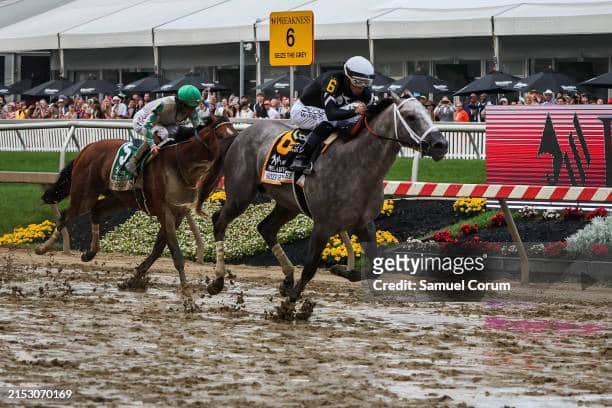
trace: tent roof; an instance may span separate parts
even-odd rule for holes
[[[101,2],[93,2],[89,0],[75,0],[71,2],[0,29],[0,51],[41,50],[58,48],[58,33],[109,14],[142,1],[143,0],[105,0]]]
[[[70,2],[71,0],[47,0],[43,1],[37,0],[0,0],[0,28],[18,22],[22,20],[44,12]]]
[[[140,3],[124,8],[85,24],[73,28],[61,33],[61,46],[65,48],[93,48],[151,46],[153,42],[153,28],[203,10],[220,3],[225,0],[184,0],[172,3],[170,8],[168,0],[149,0],[144,3]]]
[[[257,19],[266,20],[272,11],[290,10],[308,2],[307,0],[228,0],[208,10],[201,11],[158,27],[155,31],[155,37],[156,45],[162,46],[179,45],[191,45],[240,42],[241,40],[252,41],[254,37],[253,26]]]
[[[498,14],[513,6],[507,6],[472,8],[451,8],[447,9],[425,8],[405,8],[392,10],[373,19],[370,23],[370,30],[371,38],[377,39],[390,38],[429,38],[452,37],[491,36],[491,16]]]
[[[32,0],[0,0],[0,27],[9,16],[15,16],[15,23],[0,29],[0,52],[58,49],[58,34],[63,48],[94,48],[148,46],[166,46],[229,43],[254,40],[254,26],[256,22],[257,40],[267,41],[269,36],[268,20],[270,12],[288,10],[313,10],[315,17],[315,38],[319,40],[342,39],[367,39],[369,21],[371,38],[426,38],[484,36],[491,36],[491,16],[495,18],[495,33],[502,36],[523,35],[548,35],[612,33],[612,0],[491,0],[471,0],[469,4],[459,9],[455,0],[428,0],[424,7],[415,7],[414,0],[391,0],[374,3],[368,0],[188,0],[172,2],[160,0],[105,0],[97,3],[90,0],[48,0],[44,2]],[[24,14],[19,7],[27,5],[29,19],[18,21]],[[45,4],[33,12],[34,5]]]
[[[495,17],[495,29],[497,35],[547,35],[570,34],[599,34],[612,32],[612,1],[576,1],[569,3],[527,3],[516,6]]]

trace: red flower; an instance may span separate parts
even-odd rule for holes
[[[596,217],[606,217],[608,214],[607,210],[604,207],[600,207],[588,213],[586,217],[589,220],[591,220]]]
[[[456,243],[457,241],[456,239],[452,237],[451,231],[447,229],[436,232],[433,236],[432,239],[437,242],[445,242]]]
[[[493,216],[490,220],[490,225],[493,227],[500,227],[506,225],[506,221],[503,212],[499,212]]]
[[[464,235],[470,235],[478,232],[478,228],[477,224],[470,225],[466,224],[462,224],[460,228]]]
[[[556,241],[558,242],[549,243],[544,249],[543,254],[548,257],[558,257],[566,248],[566,242],[564,241]]]
[[[563,211],[563,216],[564,220],[578,220],[583,218],[584,216],[584,212],[579,208],[564,208]]]
[[[591,251],[593,255],[598,257],[602,257],[607,255],[609,251],[609,249],[608,245],[604,244],[593,244],[591,247]]]

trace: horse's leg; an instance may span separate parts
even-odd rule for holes
[[[277,234],[281,227],[291,220],[296,217],[299,213],[280,206],[277,203],[271,213],[259,223],[258,228],[259,232],[278,261],[281,266],[285,277],[279,289],[282,296],[284,296],[293,288],[294,282],[294,266],[285,253],[283,249],[277,240]]]
[[[361,270],[349,270],[348,273],[347,279],[353,282],[359,281],[363,279],[370,279],[372,275],[372,264],[377,254],[376,229],[374,221],[372,221],[355,231],[362,246],[364,248],[365,256],[362,260],[365,264],[362,262]]]
[[[294,288],[290,291],[288,295],[291,301],[295,301],[298,299],[308,283],[316,273],[321,258],[321,254],[328,240],[332,233],[329,229],[315,223],[309,242],[309,247],[304,267],[300,279],[296,284]]]
[[[186,312],[194,312],[199,310],[193,299],[192,294],[187,281],[184,270],[184,258],[181,250],[180,249],[176,235],[176,230],[185,214],[175,215],[167,207],[164,212],[164,216],[162,222],[164,226],[167,244],[173,259],[175,267],[179,274],[181,289],[181,293],[183,300],[183,305]]]
[[[109,197],[102,200],[98,200],[91,211],[91,238],[90,249],[81,255],[81,260],[84,262],[89,262],[94,258],[99,250],[99,224],[102,217],[117,210],[121,205],[120,201],[113,197]]]
[[[224,277],[226,273],[224,258],[224,246],[225,232],[228,225],[236,218],[245,211],[256,192],[255,188],[248,190],[244,189],[241,191],[237,188],[234,194],[227,184],[226,186],[228,199],[221,209],[213,214],[212,220],[216,249],[215,279],[207,286],[207,290],[210,295],[215,295],[221,292],[224,286]]]
[[[161,255],[166,245],[166,234],[163,225],[158,232],[156,240],[151,253],[141,264],[136,267],[134,275],[128,279],[122,282],[117,286],[122,290],[137,289],[144,289],[146,285],[145,277],[147,272],[153,264]]]
[[[96,203],[99,195],[85,186],[88,181],[83,181],[79,184],[73,184],[70,193],[70,207],[60,213],[60,218],[52,234],[49,239],[35,249],[36,254],[41,255],[50,250],[60,237],[62,229],[64,228],[81,214],[90,210]]]

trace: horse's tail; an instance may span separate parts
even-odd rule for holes
[[[208,171],[200,181],[198,185],[196,200],[193,205],[197,214],[201,216],[207,216],[202,210],[202,206],[204,202],[217,186],[221,177],[223,168],[223,156],[219,156],[213,163]]]
[[[74,161],[71,161],[68,165],[61,170],[58,180],[50,187],[45,191],[42,197],[43,202],[47,204],[54,204],[58,203],[70,195],[71,179]]]

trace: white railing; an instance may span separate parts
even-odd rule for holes
[[[84,146],[95,141],[117,138],[127,140],[134,137],[131,120],[38,120],[14,121],[0,120],[0,151],[21,151],[60,152],[60,168],[65,164],[65,152],[77,152]],[[464,124],[440,122],[436,124],[449,140],[449,150],[446,157],[452,159],[480,160],[485,159],[486,142],[485,125],[481,123],[470,123]],[[232,119],[236,128],[241,131],[260,119]],[[415,152],[408,148],[403,148],[400,153],[400,157],[415,157]],[[286,123],[288,120],[278,120]]]

